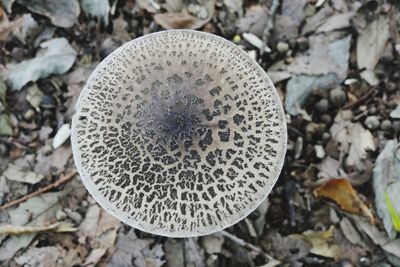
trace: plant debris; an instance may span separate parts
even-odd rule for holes
[[[243,1],[239,0],[206,1],[202,0],[101,0],[59,0],[55,1],[23,0],[0,0],[0,266],[133,266],[138,267],[177,266],[400,266],[400,158],[399,150],[400,124],[400,6],[396,1],[292,0]],[[175,28],[195,29],[216,34],[235,43],[247,52],[269,74],[286,109],[288,128],[288,148],[283,171],[269,198],[244,220],[221,232],[198,238],[178,239],[154,236],[129,227],[111,216],[90,197],[76,173],[69,140],[71,120],[80,93],[93,70],[103,58],[124,43],[148,33]]]

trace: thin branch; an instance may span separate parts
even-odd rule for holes
[[[263,253],[262,252],[261,248],[255,246],[249,243],[242,239],[241,239],[234,235],[229,233],[230,232],[223,231],[221,231],[217,233],[226,238],[227,238],[241,246],[243,246],[254,251],[254,252],[261,253]]]
[[[29,199],[39,195],[52,189],[56,188],[62,184],[65,183],[70,180],[75,176],[76,172],[76,170],[72,171],[56,181],[36,191],[24,196],[20,198],[5,204],[2,206],[0,206],[0,211],[4,210],[24,202]]]
[[[241,239],[234,235],[226,231],[221,231],[216,234],[218,234],[226,238],[227,238],[241,246],[245,247],[257,253],[257,254],[261,254],[265,256],[269,261],[265,266],[272,267],[276,266],[280,264],[280,261],[277,260],[262,251],[261,248],[255,246],[249,243],[242,239]]]

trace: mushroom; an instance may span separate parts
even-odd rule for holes
[[[261,67],[236,45],[216,35],[190,30],[169,30],[146,35],[129,42],[116,50],[100,63],[90,77],[78,100],[72,124],[72,144],[74,159],[83,182],[89,192],[100,205],[115,217],[137,229],[154,234],[173,237],[184,237],[204,235],[219,231],[236,223],[248,215],[267,197],[279,176],[284,160],[287,138],[285,115],[278,95],[271,81]]]

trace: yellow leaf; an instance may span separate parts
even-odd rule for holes
[[[389,195],[388,192],[385,192],[385,201],[388,208],[388,210],[392,220],[393,226],[394,227],[396,231],[400,232],[400,215],[396,212],[395,208],[394,208]]]

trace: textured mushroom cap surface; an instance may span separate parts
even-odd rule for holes
[[[122,46],[100,63],[89,79],[78,101],[72,125],[72,145],[77,168],[87,189],[103,208],[122,221],[143,231],[166,236],[182,237],[204,235],[221,230],[241,220],[257,207],[269,194],[279,175],[283,164],[286,147],[286,126],[284,114],[278,95],[272,83],[260,66],[238,47],[225,39],[211,34],[188,30],[173,30],[150,34],[134,40]]]

